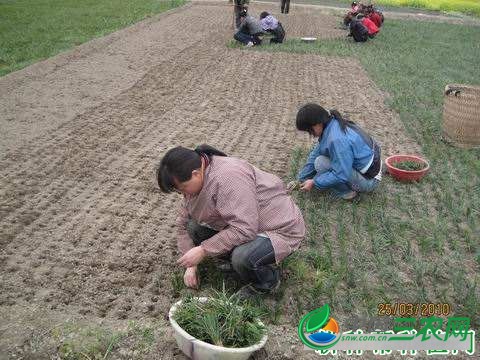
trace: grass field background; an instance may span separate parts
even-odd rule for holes
[[[449,146],[442,139],[442,119],[443,91],[446,84],[455,83],[480,84],[480,56],[480,27],[425,22],[388,20],[377,37],[366,43],[358,44],[348,39],[324,40],[308,45],[292,38],[281,45],[266,45],[253,49],[352,57],[358,59],[379,87],[390,94],[388,105],[399,114],[410,136],[422,145],[423,151],[431,165],[431,172],[422,182],[414,184],[400,184],[386,176],[379,191],[362,197],[360,202],[349,203],[334,200],[323,194],[312,195],[297,194],[297,200],[303,210],[309,231],[306,247],[288,260],[287,271],[292,274],[286,287],[293,287],[298,307],[298,317],[325,301],[334,306],[335,312],[344,316],[376,316],[378,304],[383,302],[450,303],[456,315],[470,316],[475,327],[480,325],[479,267],[480,261],[480,149],[466,150]],[[310,149],[300,148],[294,152],[291,179],[303,163]]]
[[[476,0],[377,0],[373,1],[367,0],[359,1],[365,4],[373,3],[377,5],[377,6],[386,10],[393,11],[397,9],[401,11],[409,11],[409,8],[420,9],[425,9],[434,11],[457,12],[471,15],[480,16],[480,2]],[[298,0],[294,3],[302,3],[324,5],[331,6],[340,5],[348,7],[352,1],[350,0]]]
[[[130,25],[142,19],[184,4],[186,0],[104,0],[100,1],[92,0],[0,0],[0,76],[25,67],[40,60],[45,59],[96,37],[102,36]]]
[[[453,12],[460,12],[473,15],[480,16],[480,1],[476,0],[377,0],[372,3],[394,6],[424,8],[431,10],[437,10]]]

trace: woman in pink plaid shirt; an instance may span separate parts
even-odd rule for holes
[[[277,289],[280,283],[280,272],[277,265],[287,256],[297,249],[305,235],[305,226],[301,212],[288,194],[285,185],[277,176],[263,171],[243,160],[227,156],[223,153],[207,145],[202,145],[194,150],[178,147],[169,150],[162,159],[157,174],[157,181],[162,191],[166,193],[176,191],[183,194],[183,201],[178,218],[178,233],[177,244],[182,255],[177,263],[185,268],[184,282],[189,287],[198,287],[197,265],[207,257],[218,257],[229,261],[233,269],[247,285],[240,292],[239,296],[248,297],[255,293],[268,293]]]

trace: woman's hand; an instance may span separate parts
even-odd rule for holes
[[[304,191],[311,191],[313,189],[314,185],[314,180],[310,179],[308,180],[307,180],[300,185],[300,189]]]
[[[186,268],[194,267],[200,263],[206,256],[206,252],[204,250],[201,246],[198,246],[191,249],[187,252],[178,260],[177,259],[177,264],[178,264]]]
[[[295,190],[299,189],[301,183],[299,181],[295,180],[293,180],[288,183],[286,187],[287,191],[287,193],[290,193]]]
[[[187,287],[198,289],[199,285],[199,279],[197,273],[197,267],[196,266],[187,268],[184,274],[184,282]]]

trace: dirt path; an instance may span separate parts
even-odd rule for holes
[[[223,4],[194,4],[151,19],[0,79],[0,127],[2,132],[0,166],[0,317],[7,320],[0,327],[0,359],[24,352],[32,331],[49,327],[52,323],[75,317],[92,323],[163,317],[172,301],[171,275],[176,257],[174,217],[179,197],[162,195],[153,184],[154,166],[168,148],[180,144],[187,146],[207,142],[281,176],[286,175],[291,149],[296,145],[310,140],[294,131],[293,120],[298,106],[310,100],[343,110],[372,132],[383,146],[385,155],[405,149],[418,149],[417,145],[407,138],[397,116],[383,105],[384,97],[356,60],[307,55],[279,54],[228,49],[225,45],[231,34],[231,9]],[[307,33],[323,37],[344,36],[332,26],[338,19],[308,9],[296,11],[296,16],[280,17],[291,37]],[[177,356],[172,339],[166,335],[161,354],[166,360]],[[286,351],[281,346],[269,343],[271,358]],[[252,5],[252,11],[269,10],[267,5]]]

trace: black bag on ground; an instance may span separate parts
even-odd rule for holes
[[[369,36],[368,30],[362,23],[361,21],[357,20],[353,20],[350,24],[350,32],[349,36],[352,36],[356,42],[366,42],[368,39],[368,34]]]

